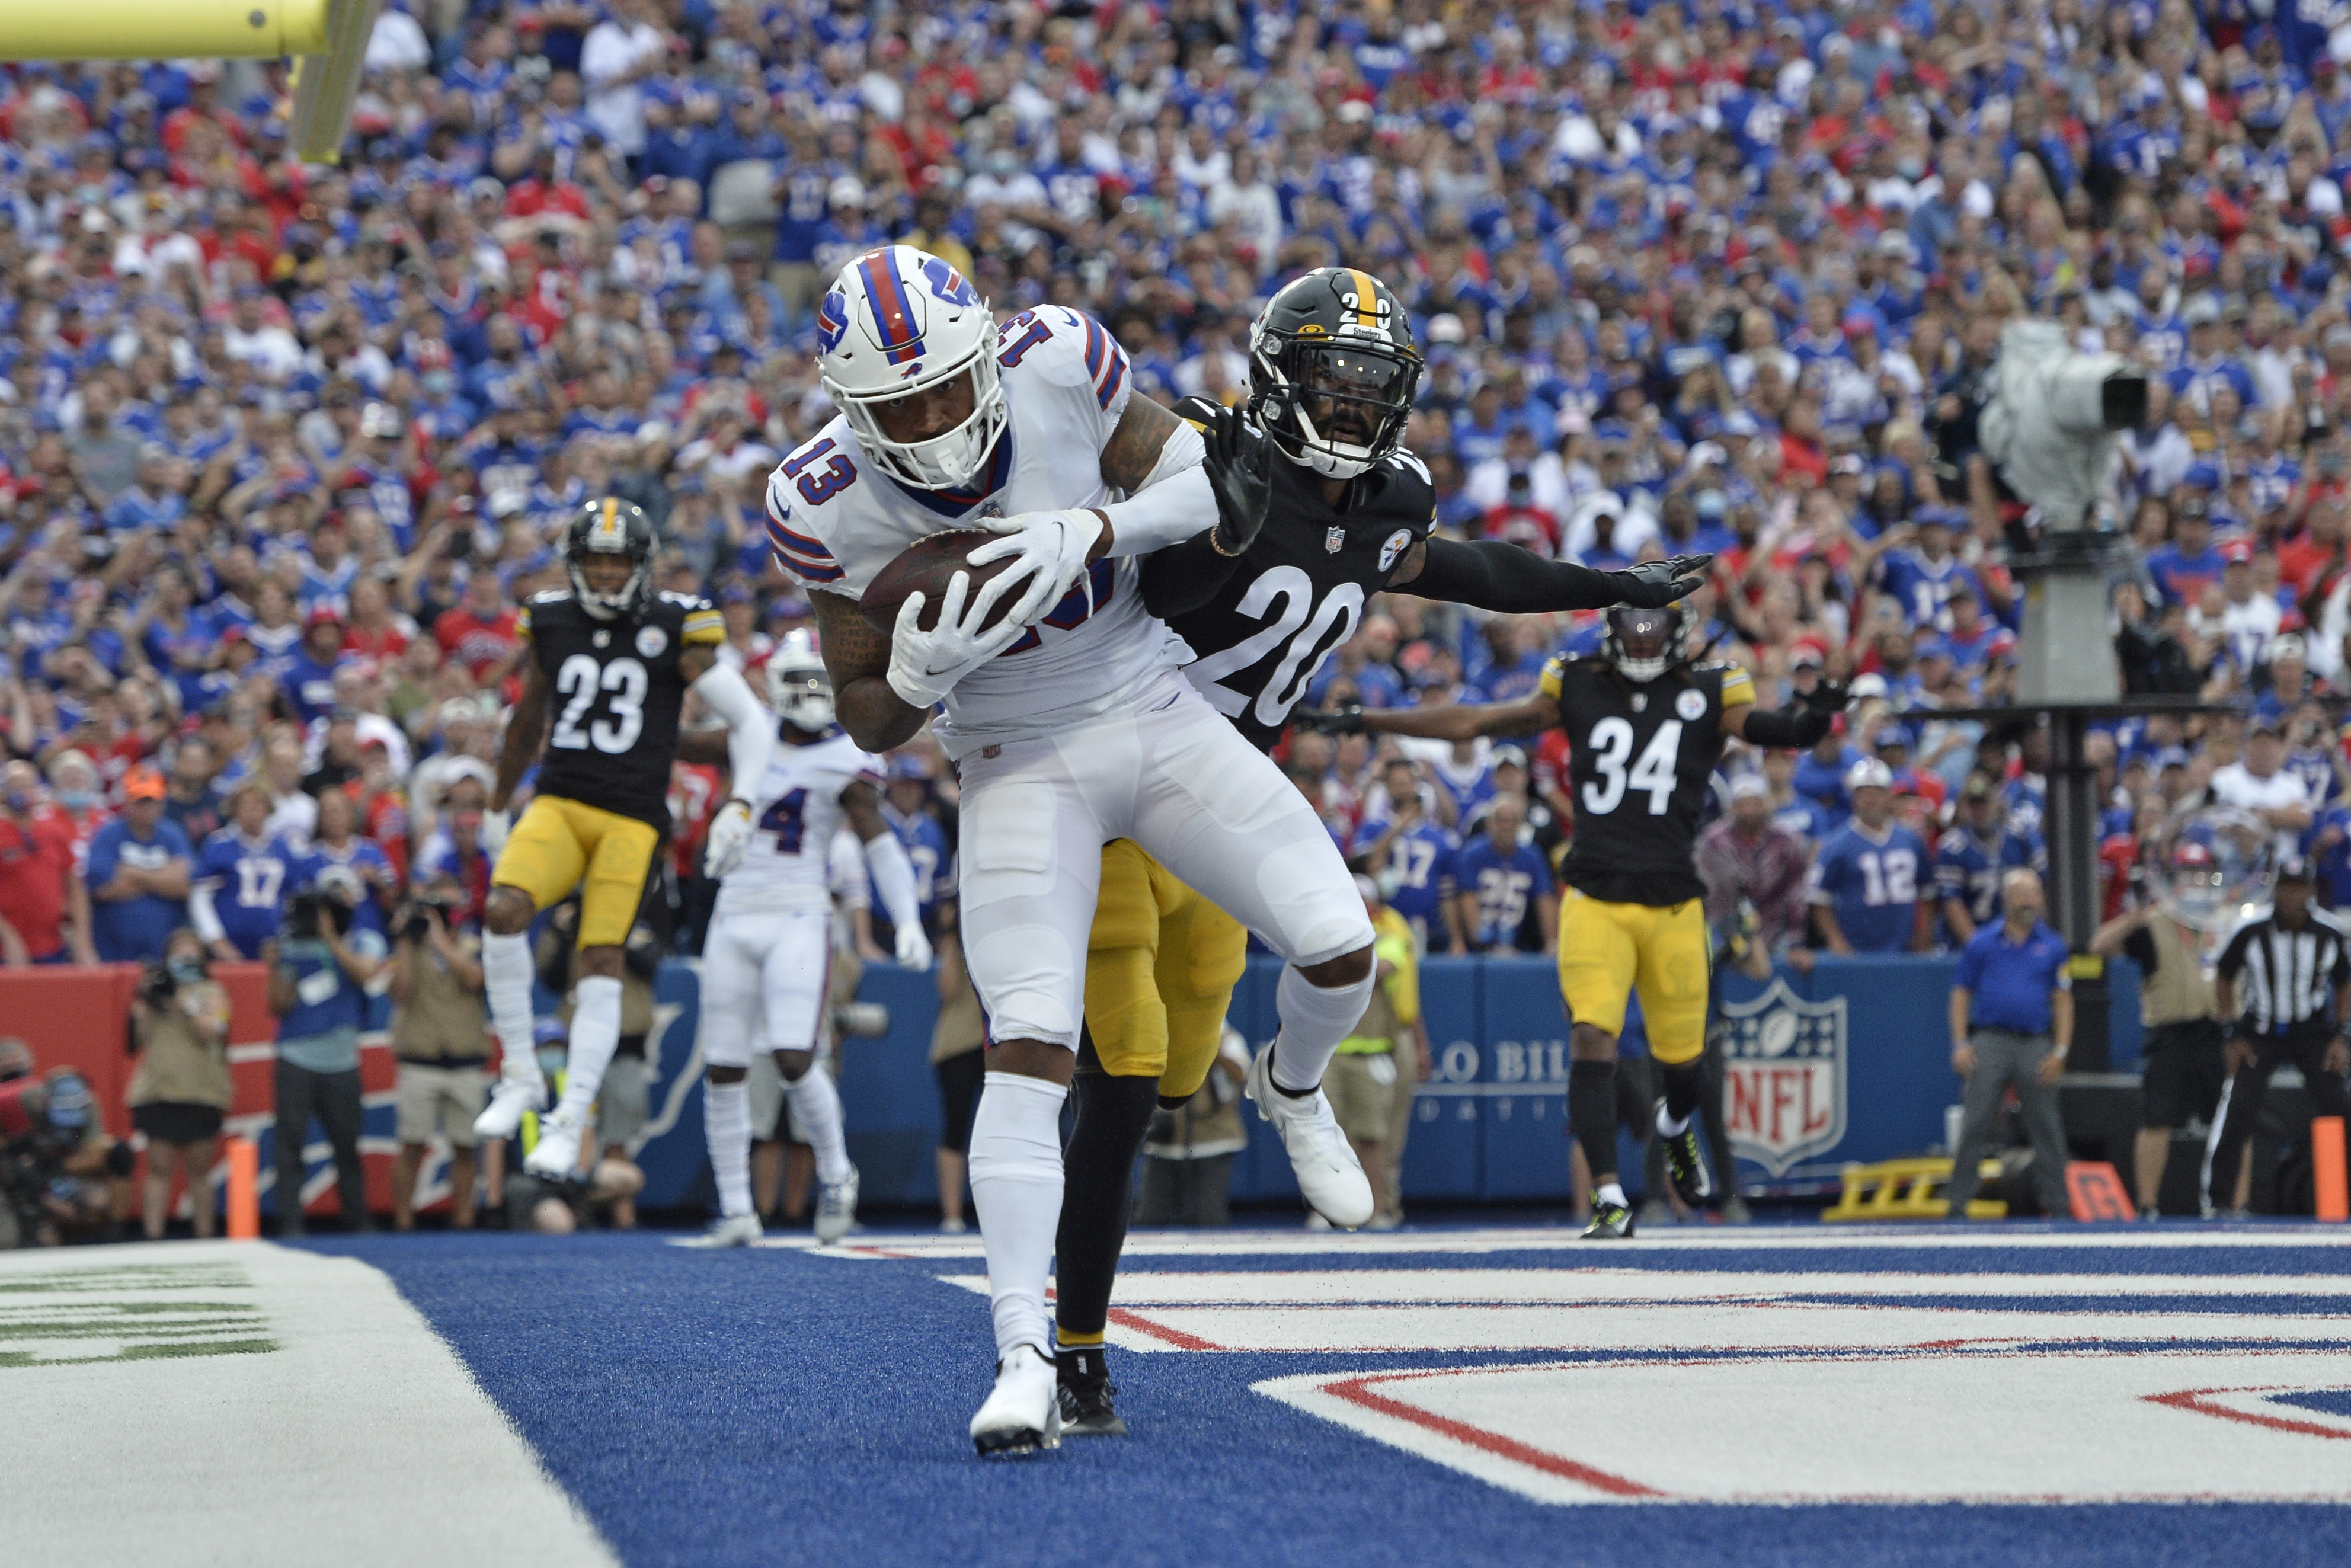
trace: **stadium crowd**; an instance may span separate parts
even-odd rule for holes
[[[771,559],[759,516],[769,469],[831,416],[812,354],[821,280],[866,247],[901,238],[946,256],[1005,315],[1049,300],[1101,316],[1150,396],[1244,397],[1257,302],[1300,269],[1342,261],[1377,272],[1407,301],[1427,364],[1407,443],[1436,476],[1440,526],[1613,568],[1673,552],[1714,552],[1691,643],[1752,669],[1766,706],[1825,677],[1850,681],[1860,704],[1811,752],[1739,758],[1705,854],[1780,955],[1956,947],[1999,913],[2002,871],[2042,863],[2043,737],[1939,714],[2007,696],[2022,599],[2004,561],[2014,513],[1977,454],[1976,416],[2000,325],[2027,311],[2144,363],[2157,384],[2145,425],[2125,434],[2114,525],[2133,541],[2115,622],[2131,689],[2201,693],[2240,717],[2124,724],[2096,741],[2110,795],[2110,915],[2132,898],[2139,831],[2197,791],[2266,812],[2317,860],[2322,902],[2351,901],[2351,805],[2335,694],[2348,676],[2351,363],[2343,180],[2351,171],[2351,20],[2341,9],[2079,4],[1460,3],[993,5],[392,0],[376,28],[345,164],[307,168],[287,156],[282,68],[190,62],[0,67],[0,961],[157,960],[183,924],[216,956],[258,955],[296,891],[340,867],[380,937],[413,889],[434,889],[453,929],[478,921],[488,873],[479,837],[521,601],[564,582],[553,540],[583,498],[625,495],[662,526],[659,585],[713,597],[745,665],[810,618],[804,589]],[[1456,747],[1292,732],[1283,763],[1431,952],[1541,948],[1568,805],[1558,792],[1564,740]],[[1524,696],[1555,653],[1595,650],[1597,624],[1479,616],[1389,594],[1329,661],[1308,700],[1379,706]],[[951,852],[953,781],[921,741],[893,773],[896,822]],[[688,911],[715,773],[680,766],[674,847]]]

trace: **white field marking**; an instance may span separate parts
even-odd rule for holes
[[[1642,1251],[1780,1250],[1880,1252],[1890,1248],[1930,1250],[2097,1251],[2212,1248],[2351,1248],[2351,1227],[2283,1223],[2273,1225],[2217,1225],[2081,1232],[1991,1224],[1964,1229],[1941,1226],[1823,1226],[1686,1227],[1642,1235],[1617,1247]],[[1454,1254],[1553,1250],[1591,1256],[1595,1248],[1565,1227],[1411,1230],[1382,1234],[1308,1232],[1301,1230],[1134,1231],[1123,1249],[1127,1257]],[[938,1261],[983,1258],[982,1242],[976,1231],[960,1237],[874,1234],[861,1240],[820,1249],[808,1236],[778,1236],[761,1244],[851,1260],[922,1260]]]
[[[1608,1362],[1299,1375],[1258,1382],[1255,1391],[1543,1504],[1659,1501],[1741,1503],[1886,1502],[2351,1501],[2351,1426],[2273,1400],[2280,1391],[2342,1388],[2347,1369],[2342,1354],[2249,1349],[2202,1351],[2114,1346],[2085,1351],[1992,1349],[1677,1362]]]
[[[1120,1277],[1113,1300],[1124,1306],[1321,1304],[1545,1304],[1573,1307],[1610,1302],[1684,1305],[1697,1302],[1841,1296],[1889,1297],[2111,1297],[2122,1291],[2132,1296],[2311,1296],[2351,1298],[2351,1274],[2290,1275],[1938,1274],[1915,1271],[1863,1273],[1464,1268],[1460,1269],[1202,1272],[1143,1271]]]
[[[241,1272],[245,1287],[164,1292],[257,1304],[276,1349],[251,1354],[0,1367],[0,1403],[9,1431],[39,1438],[10,1445],[9,1485],[0,1489],[0,1538],[12,1563],[328,1563],[352,1568],[490,1561],[611,1568],[616,1558],[457,1357],[381,1271],[361,1263],[266,1244],[210,1241],[0,1255],[0,1293],[27,1301],[89,1273],[92,1288],[60,1292],[62,1300],[152,1301],[155,1291],[107,1291],[102,1270],[190,1269],[193,1280]]]
[[[1134,1305],[1125,1297],[1132,1279],[1153,1282],[1165,1276],[1123,1276],[1110,1312],[1113,1342],[1136,1350],[1347,1354],[1578,1351],[1646,1353],[1662,1348],[1781,1352],[1836,1348],[1896,1350],[1922,1345],[2087,1340],[2122,1343],[2233,1340],[2351,1343],[2351,1313],[2150,1312],[2124,1300],[2111,1312],[1907,1304],[1902,1295],[1942,1294],[1942,1281],[1912,1276],[1892,1280],[1881,1301],[1857,1306],[1773,1299],[1807,1292],[1806,1276],[1758,1273],[1729,1295],[1637,1299],[1481,1299],[1458,1287],[1453,1271],[1427,1270],[1379,1274],[1374,1301],[1285,1297],[1286,1276],[1244,1272],[1189,1277],[1214,1305]],[[986,1294],[984,1276],[940,1275],[942,1281]],[[2233,1277],[2215,1277],[2210,1288],[2226,1294]],[[2123,1283],[2103,1276],[2097,1282],[2111,1291]],[[1251,1294],[1260,1280],[1270,1281],[1262,1298]]]

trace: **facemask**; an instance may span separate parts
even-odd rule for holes
[[[1917,159],[1902,159],[1897,161],[1896,166],[1898,174],[1905,180],[1915,181],[1920,177],[1924,171],[1923,163]]]
[[[89,809],[97,803],[98,796],[95,790],[74,789],[58,791],[58,800],[68,810],[79,810]]]
[[[34,804],[34,800],[30,792],[16,790],[7,792],[5,798],[6,806],[11,811],[20,815],[28,814]]]

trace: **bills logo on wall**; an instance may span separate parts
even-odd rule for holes
[[[1750,1001],[1725,1005],[1725,1116],[1733,1152],[1780,1177],[1803,1159],[1830,1151],[1844,1139],[1847,1125],[1847,1023],[1845,998],[1813,1002],[1796,997],[1782,979],[1778,979]]]

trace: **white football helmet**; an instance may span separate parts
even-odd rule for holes
[[[764,669],[770,705],[784,721],[807,733],[820,733],[832,727],[835,722],[833,689],[812,632],[803,628],[790,632],[770,653]]]
[[[844,266],[818,309],[820,382],[847,419],[862,454],[883,472],[909,485],[931,490],[960,488],[979,474],[1008,417],[998,371],[997,327],[987,303],[957,268],[911,246],[893,245],[872,250]],[[881,405],[965,379],[969,380],[973,411],[960,424],[940,434],[913,444],[893,441],[883,433],[876,415]]]

